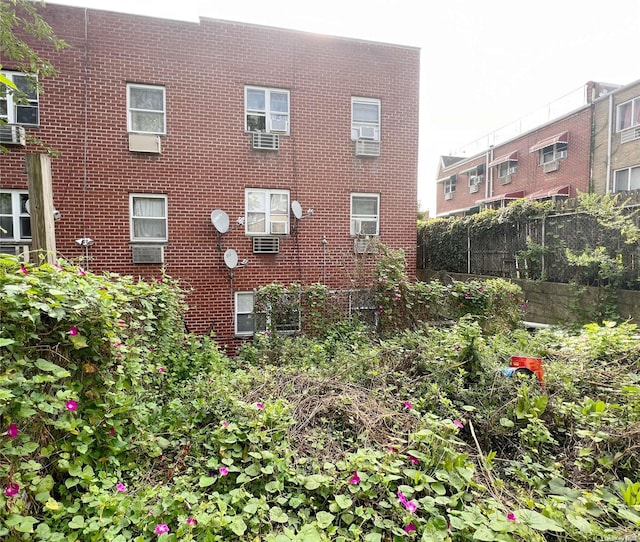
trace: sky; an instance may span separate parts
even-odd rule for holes
[[[540,0],[529,2],[509,0],[325,0],[318,2],[299,0],[224,0],[46,0],[50,4],[71,5],[196,22],[199,16],[417,47],[421,50],[420,82],[418,199],[419,209],[435,214],[435,183],[440,155],[452,154],[478,139],[540,109],[560,98],[578,92],[589,81],[626,85],[640,79],[640,65],[635,65],[640,23],[640,0],[611,0],[601,3]]]

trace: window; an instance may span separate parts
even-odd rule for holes
[[[167,197],[163,195],[137,194],[130,194],[130,201],[131,225],[131,242],[167,242],[168,238],[167,229]]]
[[[13,190],[2,190],[0,193],[0,252],[15,254],[14,250],[16,243],[31,241],[31,230],[30,217],[27,211],[28,192]]]
[[[165,88],[160,86],[145,85],[137,84],[127,84],[127,93],[128,127],[129,132],[157,134],[166,134],[165,98]]]
[[[456,189],[457,175],[453,175],[444,181],[444,191],[445,195],[455,193]]]
[[[566,142],[559,142],[545,147],[540,150],[540,164],[542,165],[562,159],[567,158],[567,147],[568,147]]]
[[[364,235],[368,235],[375,236],[379,235],[379,194],[355,193],[351,195],[351,236]]]
[[[251,132],[275,132],[289,134],[289,90],[284,90],[254,87],[245,87],[245,115],[246,121],[245,130]]]
[[[245,230],[246,235],[284,235],[289,234],[289,190],[246,189],[245,194],[245,207],[246,211]]]
[[[517,161],[513,160],[509,160],[498,164],[498,178],[504,178],[510,175],[515,173],[517,168]]]
[[[627,168],[615,171],[614,174],[614,186],[613,188],[614,192],[636,190],[640,189],[640,165],[635,167]]]
[[[255,292],[235,292],[235,334],[241,336],[250,336],[257,332],[263,332],[269,329],[274,329],[280,333],[293,333],[299,331],[301,327],[300,310],[300,297],[299,292],[293,292],[285,293],[283,298],[278,301],[278,306],[276,310],[269,310],[265,313],[255,312]]]
[[[34,76],[11,72],[1,72],[4,76],[13,81],[17,88],[17,91],[4,85],[0,85],[0,118],[9,124],[31,125],[35,126],[39,125],[39,113],[38,90],[37,78]]]
[[[617,119],[616,123],[617,131],[621,131],[635,126],[640,125],[640,96],[617,106]]]
[[[469,188],[473,188],[478,186],[484,179],[484,171],[485,167],[484,164],[479,164],[470,170],[466,171],[468,179],[468,184]]]
[[[351,140],[367,140],[380,141],[380,100],[368,98],[360,98],[352,97],[352,103]]]

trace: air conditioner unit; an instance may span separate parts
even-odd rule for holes
[[[477,193],[479,189],[479,184],[475,183],[469,186],[469,192],[472,193]]]
[[[161,139],[159,135],[153,134],[129,133],[129,150],[133,152],[160,154],[161,152]]]
[[[26,146],[26,133],[24,127],[17,125],[0,125],[0,144],[9,145],[13,145]]]
[[[563,150],[555,153],[555,158],[556,160],[563,159],[567,157],[567,150]]]
[[[272,234],[279,235],[283,235],[287,233],[287,223],[285,222],[271,222],[270,225],[270,233]]]
[[[273,150],[277,151],[279,148],[279,135],[270,133],[258,132],[253,132],[252,137],[252,143],[254,149],[265,150]]]
[[[143,246],[145,245],[135,245],[132,247],[133,263],[138,264],[159,264],[164,263],[164,247],[155,245]]]
[[[445,192],[444,197],[445,200],[451,200],[453,197],[454,193],[452,192]]]
[[[260,254],[274,254],[279,253],[279,238],[275,237],[253,237],[253,253]]]
[[[559,168],[559,161],[555,160],[554,161],[546,163],[543,165],[543,169],[544,173],[547,173],[557,171]]]
[[[380,156],[380,143],[379,141],[363,139],[358,139],[355,143],[355,152],[356,156]]]
[[[498,178],[501,185],[507,185],[511,183],[512,181],[511,175],[507,175],[503,177]]]
[[[373,235],[377,235],[377,220],[356,219],[352,219],[352,235],[365,236]]]
[[[640,138],[640,126],[620,132],[620,139],[621,143],[626,143]]]
[[[507,173],[508,175],[515,174],[516,170],[516,167],[510,167],[509,169],[508,167]]]
[[[362,254],[369,253],[373,254],[378,252],[378,248],[377,246],[376,239],[368,236],[361,236],[354,239],[354,253],[358,254]]]

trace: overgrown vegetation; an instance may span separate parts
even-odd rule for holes
[[[289,541],[587,541],[632,539],[640,530],[640,391],[638,330],[631,324],[592,324],[574,333],[552,328],[531,334],[508,321],[519,311],[519,292],[503,281],[450,286],[447,318],[432,326],[427,323],[445,297],[443,286],[406,282],[399,253],[382,258],[375,277],[379,330],[375,333],[361,321],[340,319],[325,311],[325,291],[316,284],[299,298],[313,306],[312,335],[288,336],[262,332],[234,360],[224,357],[211,339],[183,334],[181,290],[166,276],[147,284],[116,276],[96,276],[69,265],[22,265],[12,258],[0,258],[0,450],[0,536],[3,540],[218,541],[236,540]],[[512,355],[544,357],[544,389],[536,379],[502,375]],[[498,327],[489,324],[497,302],[506,316]],[[272,305],[287,288],[270,287]]]

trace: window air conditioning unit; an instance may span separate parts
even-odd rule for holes
[[[359,254],[374,254],[378,252],[375,238],[367,236],[361,236],[354,239],[354,253]]]
[[[355,143],[355,152],[356,156],[380,156],[380,142],[375,140],[361,139],[357,139]]]
[[[556,171],[559,169],[559,161],[555,160],[554,161],[546,163],[543,166],[543,171],[544,173],[548,173]]]
[[[258,254],[275,254],[279,253],[279,238],[275,237],[253,237],[253,253]]]
[[[164,263],[164,246],[152,246],[135,245],[132,247],[133,263],[138,264],[160,264]]]
[[[444,195],[444,199],[447,200],[451,200],[453,197],[454,192],[446,192]]]
[[[555,158],[556,160],[563,159],[567,157],[567,150],[563,150],[555,153]]]
[[[507,175],[498,179],[501,185],[507,185],[511,183],[512,181],[511,175]]]
[[[358,139],[367,140],[379,140],[379,135],[378,128],[370,126],[358,127]]]
[[[153,134],[129,133],[129,150],[133,152],[149,153],[154,154],[161,154],[161,139],[159,135]]]
[[[469,192],[472,193],[477,193],[479,189],[479,185],[478,183],[474,183],[469,186]]]
[[[279,148],[279,140],[280,136],[276,134],[260,132],[253,132],[252,137],[252,144],[254,149],[263,150],[272,150],[277,151]]]
[[[621,143],[626,143],[640,138],[640,126],[620,132],[620,139]]]
[[[24,127],[17,125],[0,125],[0,144],[9,145],[13,145],[26,146],[26,133]]]
[[[352,235],[364,236],[377,235],[377,220],[352,219]]]

